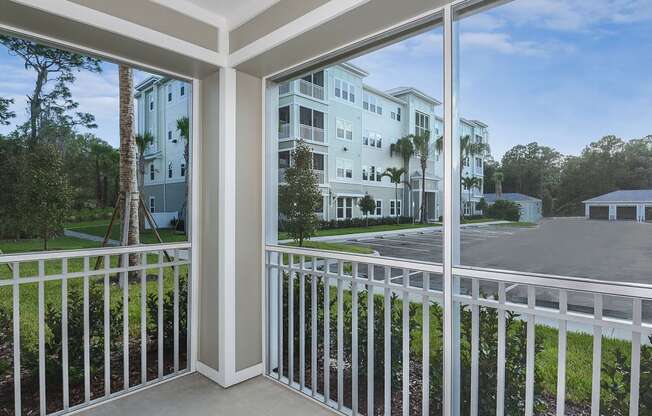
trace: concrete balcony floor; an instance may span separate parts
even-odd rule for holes
[[[333,412],[264,377],[258,377],[227,389],[221,387],[199,374],[191,374],[104,404],[78,413],[85,416],[107,416],[111,415],[132,416],[140,415],[175,416],[181,415],[192,416],[250,416],[254,415],[275,416],[292,416],[296,415],[333,416]]]

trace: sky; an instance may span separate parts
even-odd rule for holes
[[[652,0],[516,0],[499,7],[460,19],[455,26],[459,41],[459,112],[462,117],[480,120],[489,125],[490,141],[493,156],[498,159],[514,145],[535,141],[555,148],[565,154],[578,154],[589,143],[611,133],[625,139],[639,138],[652,133]],[[388,89],[400,86],[415,86],[443,102],[443,35],[441,27],[355,59],[355,63],[371,73],[365,82],[379,89]],[[104,62],[102,74],[79,73],[72,89],[73,96],[80,104],[80,110],[94,114],[99,127],[92,132],[113,145],[118,146],[118,98],[117,65]],[[0,45],[0,96],[16,99],[12,109],[18,116],[14,124],[26,120],[26,95],[33,89],[34,73],[25,69],[20,59],[11,56]],[[0,134],[10,132],[14,126],[0,127]],[[149,74],[136,73],[136,83]]]
[[[502,6],[457,20],[455,27],[459,42],[459,112],[462,117],[481,120],[489,125],[492,154],[498,159],[513,146],[534,141],[553,147],[565,154],[578,154],[589,143],[611,134],[627,140],[652,134],[652,0],[516,0]],[[355,63],[372,73],[365,82],[383,90],[399,86],[416,86],[443,102],[443,32],[441,27],[355,59]]]
[[[119,112],[118,81],[118,66],[110,62],[102,62],[102,73],[92,73],[85,71],[75,73],[76,81],[70,86],[73,99],[79,103],[79,111],[91,113],[95,116],[98,129],[79,129],[83,133],[90,132],[106,141],[115,147],[119,147],[119,131],[118,116]],[[27,105],[27,95],[33,91],[36,75],[34,71],[25,69],[22,59],[10,54],[4,46],[0,45],[0,97],[14,99],[14,103],[10,109],[16,113],[16,118],[12,119],[12,124],[8,126],[0,126],[0,134],[7,134],[28,119]],[[134,85],[150,76],[151,74],[141,71],[134,71]]]

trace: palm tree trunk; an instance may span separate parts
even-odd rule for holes
[[[397,225],[400,223],[398,213],[398,183],[395,183],[395,214]]]
[[[426,223],[425,206],[426,208],[425,201],[426,192],[425,189],[425,169],[422,165],[422,190],[421,211],[421,223]]]
[[[139,220],[139,191],[137,181],[137,169],[136,146],[134,132],[134,107],[133,84],[133,70],[129,67],[120,64],[119,71],[120,124],[120,192],[124,194],[126,198],[130,198],[130,212],[124,212],[123,221],[128,218],[129,224],[127,236],[127,245],[140,245]],[[130,267],[138,264],[138,255],[130,255],[129,260]]]

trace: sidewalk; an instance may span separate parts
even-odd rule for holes
[[[441,232],[444,227],[425,227],[386,231],[370,232],[364,233],[346,234],[318,237],[314,237],[309,240],[312,241],[321,242],[336,241],[349,240],[363,238],[371,238],[383,236],[397,236],[413,234],[421,234],[429,231],[436,232]],[[500,221],[496,221],[477,223],[461,224],[459,228],[475,227],[479,227],[493,225],[507,224],[511,222],[502,220]],[[292,239],[280,240],[278,244],[284,244],[292,242]]]

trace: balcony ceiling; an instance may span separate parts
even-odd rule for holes
[[[279,1],[279,0],[180,0],[150,0],[152,1],[167,5],[174,3],[179,3],[178,10],[181,12],[188,12],[188,10],[182,10],[184,3],[189,3],[197,8],[196,12],[201,12],[202,9],[213,15],[223,18],[229,28],[234,28],[257,15]]]

